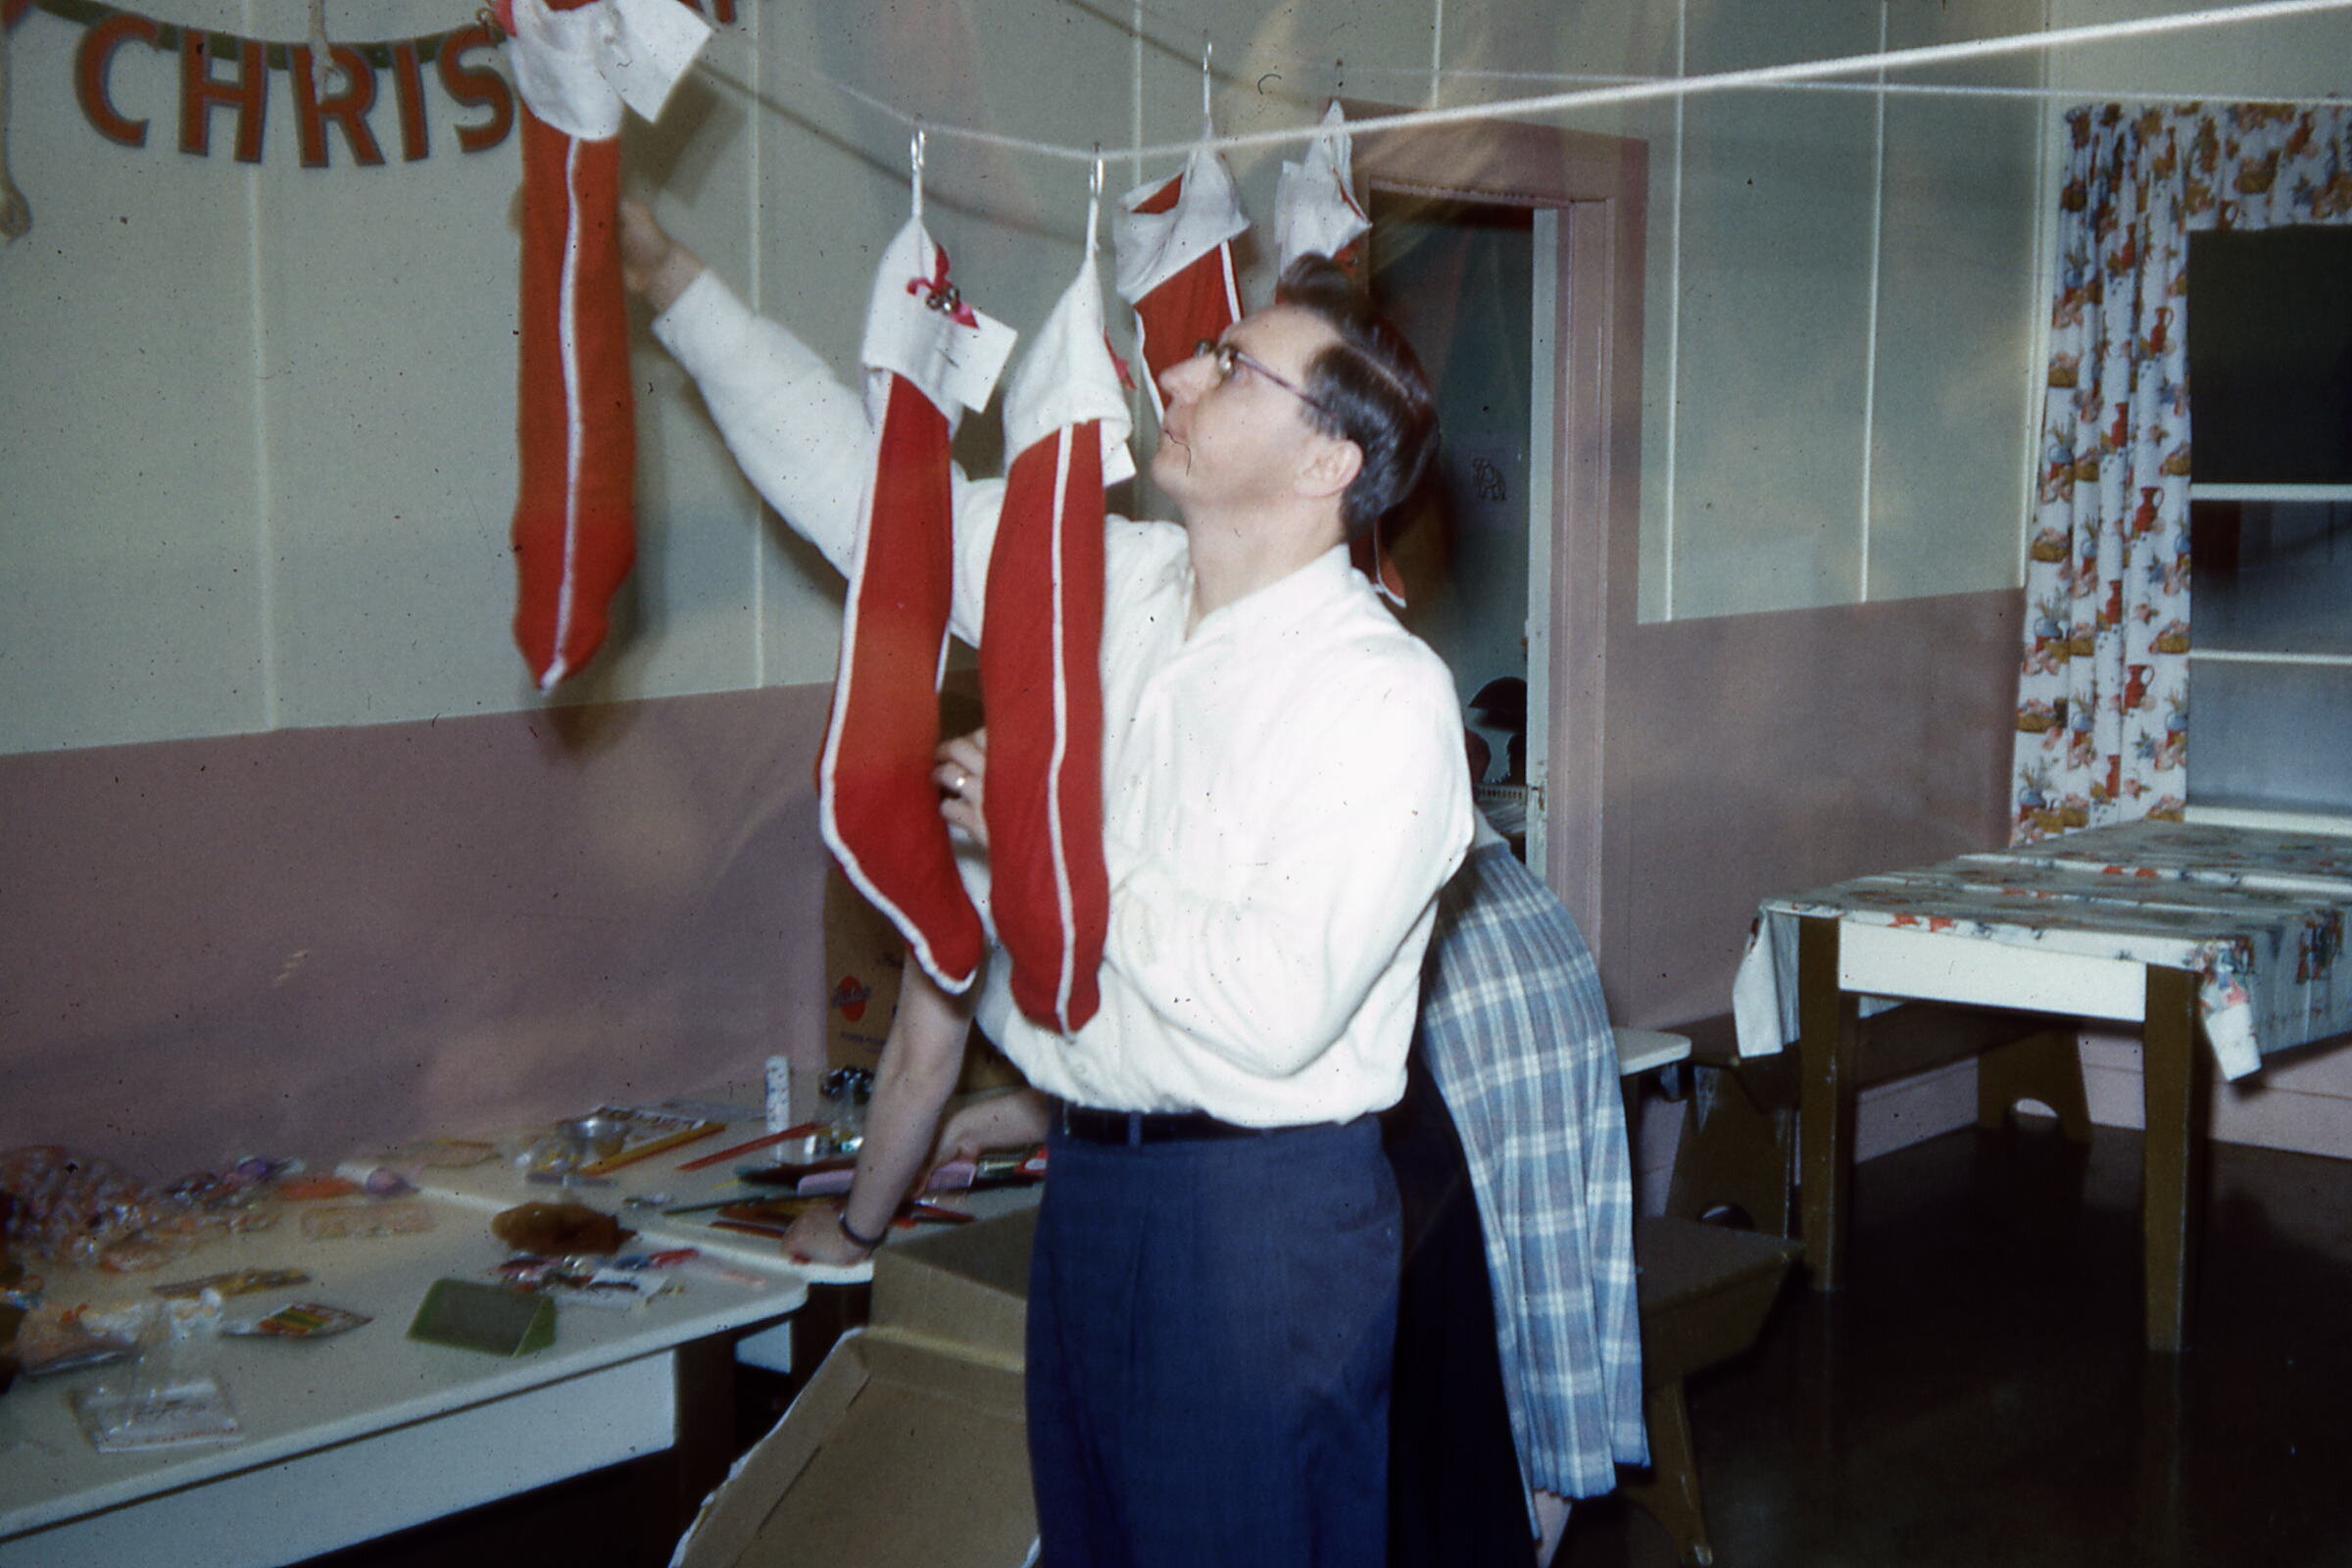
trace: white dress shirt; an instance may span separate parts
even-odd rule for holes
[[[1194,580],[1182,527],[1112,518],[1108,521],[1103,647],[1105,857],[1111,900],[1099,1013],[1071,1037],[1036,1025],[1010,1006],[1004,962],[992,963],[981,1023],[1037,1087],[1077,1103],[1119,1109],[1201,1111],[1258,1127],[1348,1119],[1399,1099],[1437,892],[1460,861],[1474,830],[1452,678],[1433,652],[1397,624],[1340,548],[1205,617],[1186,636]],[[745,474],[794,528],[846,567],[854,546],[873,445],[859,398],[783,327],[756,317],[707,271],[655,323],[656,334],[693,376]],[[955,488],[956,571],[953,630],[977,646],[987,566],[1004,485],[957,477]]]

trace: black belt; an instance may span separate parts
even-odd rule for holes
[[[1179,1142],[1254,1138],[1282,1129],[1249,1127],[1223,1121],[1202,1111],[1159,1112],[1122,1111],[1063,1104],[1059,1107],[1058,1122],[1061,1132],[1071,1139],[1094,1144],[1126,1147]]]

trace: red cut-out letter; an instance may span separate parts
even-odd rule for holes
[[[263,43],[187,28],[181,34],[181,152],[198,156],[209,156],[210,110],[222,104],[235,108],[237,127],[233,156],[240,162],[257,165],[262,159],[269,77]],[[214,45],[236,45],[239,67],[233,79],[215,79],[206,61],[215,54]]]
[[[346,74],[346,88],[322,99],[317,94],[313,73],[315,56],[307,44],[293,48],[291,74],[295,93],[300,160],[305,168],[323,168],[329,165],[324,125],[330,120],[340,123],[357,165],[380,166],[385,160],[365,117],[376,97],[375,74],[357,51],[345,45],[329,45],[332,63]]]
[[[114,109],[108,87],[112,60],[121,44],[134,36],[157,48],[161,28],[154,20],[127,13],[115,13],[89,25],[76,51],[75,90],[86,119],[99,133],[123,146],[144,147],[148,122],[127,120]]]

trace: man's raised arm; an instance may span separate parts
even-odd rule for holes
[[[655,310],[654,335],[692,376],[732,455],[751,483],[795,531],[811,542],[846,575],[852,566],[875,444],[860,395],[787,328],[756,315],[691,251],[663,231],[641,203],[622,201],[620,218],[623,281]],[[971,483],[957,473],[954,481],[956,550],[954,632],[976,642],[982,595],[1003,487],[1000,481]]]

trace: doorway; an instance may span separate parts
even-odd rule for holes
[[[1545,864],[1544,784],[1548,766],[1550,482],[1553,454],[1552,301],[1556,214],[1526,206],[1374,189],[1370,280],[1386,311],[1419,351],[1436,398],[1444,439],[1428,501],[1396,533],[1392,552],[1407,595],[1400,618],[1439,653],[1453,672],[1479,808],[1531,865]]]
[[[1541,838],[1526,845],[1528,861],[1568,905],[1608,979],[1612,953],[1631,924],[1634,870],[1628,858],[1630,812],[1608,808],[1639,785],[1638,767],[1611,752],[1612,652],[1632,642],[1639,537],[1640,418],[1646,149],[1639,140],[1564,128],[1490,122],[1360,131],[1353,148],[1352,172],[1368,212],[1396,196],[1454,203],[1461,209],[1506,209],[1527,216],[1529,256],[1526,305],[1530,430],[1541,423],[1550,440],[1529,443],[1525,514],[1538,520],[1527,536],[1528,795]],[[1391,106],[1343,99],[1351,122],[1389,113]]]

